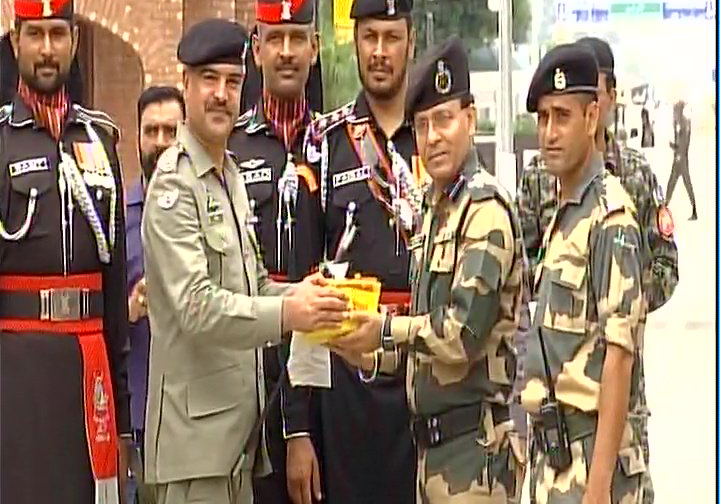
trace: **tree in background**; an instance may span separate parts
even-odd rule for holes
[[[357,73],[357,68],[355,47],[352,41],[342,41],[336,36],[333,24],[333,0],[320,0],[318,11],[320,30],[322,67],[323,73],[324,107],[326,112],[337,109],[355,98],[360,88],[360,83]]]
[[[487,0],[414,0],[414,25],[417,32],[417,43],[416,56],[422,53],[426,48],[427,13],[432,11],[434,36],[436,42],[455,34],[462,37],[469,51],[489,46],[498,36],[498,13],[489,10]],[[318,14],[321,37],[321,52],[323,76],[325,111],[333,110],[354,99],[360,88],[354,43],[339,40],[336,36],[333,24],[333,6],[335,2],[349,2],[353,0],[319,0]],[[530,0],[512,0],[513,8],[513,38],[515,43],[527,42],[531,19]]]
[[[431,12],[433,16],[433,34],[436,43],[454,34],[460,36],[469,50],[485,47],[498,37],[498,14],[488,9],[488,0],[415,0],[414,16],[417,33],[417,49],[419,54],[426,48],[427,34],[427,13]],[[513,39],[516,44],[527,42],[531,19],[531,12],[529,0],[512,0],[513,12]]]

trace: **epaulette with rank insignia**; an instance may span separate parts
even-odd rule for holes
[[[602,179],[601,193],[600,198],[604,208],[606,216],[616,212],[621,211],[627,208],[633,212],[635,211],[635,207],[631,199],[623,187],[619,179],[613,175],[605,174]]]
[[[157,163],[157,170],[161,173],[173,173],[177,171],[178,166],[178,162],[180,155],[183,151],[180,145],[176,143],[168,147],[160,156]]]
[[[248,110],[239,116],[233,128],[245,128],[249,123],[255,112],[255,108],[253,107]]]
[[[11,117],[12,113],[12,104],[7,104],[1,107],[0,108],[0,124],[4,123],[6,121]]]
[[[120,129],[108,114],[98,110],[87,109],[77,104],[72,104],[75,110],[79,119],[94,125],[102,127],[104,131],[113,137],[116,143],[120,141],[121,135]]]
[[[342,107],[326,114],[321,115],[313,121],[308,129],[308,139],[312,142],[319,143],[327,133],[351,117],[355,107],[355,101],[351,101]]]

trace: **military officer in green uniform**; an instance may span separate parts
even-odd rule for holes
[[[142,227],[150,324],[152,333],[145,444],[147,482],[155,485],[159,504],[249,504],[252,500],[252,473],[265,474],[268,467],[261,421],[265,398],[261,346],[279,344],[285,333],[335,326],[344,319],[347,302],[342,295],[326,287],[319,273],[294,286],[272,282],[262,262],[255,234],[247,223],[251,214],[246,188],[237,165],[225,148],[238,114],[241,88],[244,77],[243,57],[249,43],[243,26],[215,18],[195,25],[185,34],[178,48],[178,59],[185,65],[183,86],[188,118],[178,129],[177,142],[163,153],[148,189]]]
[[[546,231],[539,252],[540,262],[534,278],[537,304],[528,340],[521,403],[531,416],[532,429],[530,483],[531,502],[541,504],[642,503],[646,465],[641,444],[642,419],[633,414],[639,409],[638,383],[642,359],[644,302],[642,270],[643,239],[637,222],[633,203],[618,179],[605,170],[603,160],[595,145],[596,132],[601,125],[598,102],[598,64],[591,50],[579,44],[560,45],[546,54],[535,73],[528,92],[527,111],[538,114],[538,137],[546,169],[559,179],[559,207]]]
[[[520,230],[509,194],[480,166],[472,140],[475,118],[466,51],[456,36],[429,50],[415,65],[407,98],[407,113],[413,120],[418,152],[432,181],[425,195],[422,231],[412,242],[412,308],[409,316],[363,314],[354,316],[361,324],[357,331],[334,342],[333,349],[364,369],[368,379],[396,367],[398,353],[407,353],[407,394],[412,416],[412,429],[418,451],[417,500],[418,504],[463,503],[519,503],[523,472],[522,455],[508,407],[515,374],[513,339],[517,329],[523,270]]]

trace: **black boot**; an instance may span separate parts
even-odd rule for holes
[[[693,206],[691,218],[690,216],[689,221],[696,221],[698,217],[697,216],[697,212],[696,207]]]

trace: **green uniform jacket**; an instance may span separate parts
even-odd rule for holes
[[[252,468],[259,439],[248,439],[265,399],[261,347],[281,342],[282,294],[289,290],[288,285],[271,283],[259,257],[257,243],[248,222],[251,215],[243,179],[231,158],[226,155],[224,171],[225,189],[208,155],[187,127],[179,129],[177,144],[163,154],[148,189],[142,227],[150,323],[152,333],[145,444],[147,481],[152,484],[207,477],[229,476],[246,449],[245,469]],[[267,469],[265,455],[261,469]]]

